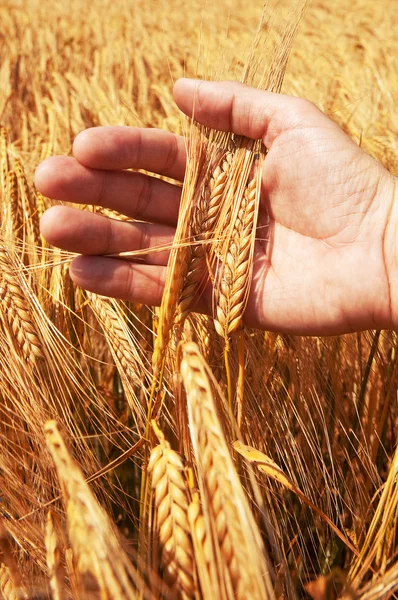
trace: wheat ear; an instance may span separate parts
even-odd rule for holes
[[[20,239],[23,237],[23,218],[22,207],[20,201],[17,175],[14,170],[9,170],[7,176],[7,184],[8,204],[10,211],[10,223],[12,235]]]
[[[191,342],[184,345],[182,349],[181,374],[187,395],[189,418],[192,441],[198,467],[198,479],[208,535],[212,536],[213,554],[210,562],[213,573],[210,578],[220,598],[255,599],[274,598],[273,592],[268,576],[268,566],[262,545],[261,538],[233,463],[217,413],[209,376],[209,370],[196,345]]]
[[[136,385],[140,385],[142,381],[138,366],[142,366],[139,355],[131,341],[128,338],[127,329],[125,324],[121,317],[113,308],[109,300],[92,293],[87,292],[93,310],[102,328],[119,371],[123,372],[130,382]]]
[[[68,533],[76,562],[76,567],[84,586],[87,577],[95,578],[101,591],[102,597],[106,598],[110,597],[115,600],[135,600],[136,592],[132,581],[143,589],[144,585],[123,550],[116,530],[109,518],[94,496],[77,464],[72,459],[54,421],[48,421],[45,426],[45,432],[47,444],[53,458],[59,479],[66,508]]]
[[[153,422],[153,427],[160,443],[152,450],[148,466],[148,471],[151,475],[151,483],[154,494],[155,502],[156,528],[159,533],[161,548],[161,562],[164,573],[165,580],[171,589],[179,589],[181,600],[187,600],[195,595],[194,563],[192,542],[188,518],[189,494],[186,480],[184,476],[184,468],[181,457],[176,451],[172,450],[159,428]]]
[[[0,588],[6,600],[28,600],[28,595],[23,585],[21,575],[15,560],[10,542],[9,535],[5,527],[2,519],[0,517],[0,549],[3,562],[0,568]]]
[[[243,314],[246,306],[251,277],[252,264],[259,198],[259,184],[258,177],[254,177],[249,183],[245,190],[234,224],[225,258],[221,267],[220,279],[216,289],[216,298],[217,304],[215,322],[215,327],[218,333],[227,340],[231,334],[239,329],[242,325]]]
[[[14,162],[14,169],[16,174],[19,190],[19,195],[22,201],[22,205],[24,206],[28,219],[31,224],[32,233],[34,242],[37,246],[41,246],[41,239],[38,210],[35,206],[24,169],[20,159],[16,158]]]
[[[227,152],[210,176],[199,196],[199,201],[193,215],[190,237],[200,243],[193,246],[190,251],[191,255],[186,277],[179,301],[176,319],[176,323],[180,323],[187,317],[195,301],[205,285],[209,275],[208,271],[209,265],[206,243],[211,239],[214,233],[214,228],[220,213],[227,183],[228,173],[231,167],[233,156],[232,152]]]
[[[15,586],[14,582],[9,569],[4,563],[0,563],[0,589],[2,596],[3,600],[24,600],[29,597],[19,588]]]
[[[7,151],[8,144],[8,137],[6,128],[1,126],[0,129],[0,188],[4,197],[6,193],[7,189],[7,176],[9,169],[8,149]]]
[[[38,336],[36,328],[34,324],[28,302],[21,286],[21,275],[17,272],[18,266],[13,264],[8,253],[5,248],[0,246],[0,298],[2,309],[0,314],[11,329],[17,343],[21,349],[25,359],[34,365],[37,359],[43,357],[42,345]]]

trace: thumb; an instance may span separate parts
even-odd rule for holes
[[[309,122],[313,125],[316,118],[328,121],[330,126],[331,121],[309,101],[303,99],[256,89],[237,82],[213,82],[182,78],[174,84],[174,98],[179,108],[186,114],[205,126],[215,129],[233,133],[255,139],[262,139],[264,144],[270,148],[275,138],[288,129],[299,127]]]

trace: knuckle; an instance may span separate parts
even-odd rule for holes
[[[178,153],[178,145],[176,137],[172,133],[170,140],[170,145],[165,157],[165,162],[163,171],[167,174],[171,171],[176,161]]]
[[[150,240],[150,228],[149,230],[150,225],[147,223],[144,223],[140,224],[141,231],[140,236],[140,243],[139,245],[140,249],[147,249],[149,248]]]
[[[141,185],[137,197],[135,211],[137,217],[142,218],[146,215],[148,211],[148,207],[150,203],[152,198],[153,188],[153,181],[151,177],[146,175],[137,174],[137,179],[139,179]]]
[[[108,218],[106,218],[105,234],[103,244],[103,249],[102,253],[106,255],[106,254],[110,254],[112,245],[113,237],[113,224],[112,219]]]

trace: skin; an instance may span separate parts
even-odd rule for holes
[[[249,326],[296,334],[336,334],[365,329],[395,327],[395,314],[396,228],[395,178],[363,151],[332,121],[307,100],[257,90],[234,82],[205,82],[183,79],[175,83],[174,96],[178,107],[190,117],[195,110],[195,119],[206,126],[262,140],[269,151],[264,162],[258,235],[251,291],[244,319]],[[183,138],[162,130],[119,127],[100,127],[85,130],[75,138],[72,157],[58,156],[45,160],[36,170],[35,183],[41,193],[57,200],[108,207],[145,222],[130,224],[62,205],[51,207],[42,218],[41,231],[49,243],[82,255],[73,260],[70,267],[71,277],[80,286],[100,294],[155,305],[160,304],[167,261],[167,252],[149,253],[137,263],[101,256],[171,243],[177,218],[181,187],[124,169],[141,169],[183,181],[185,166],[185,144]],[[211,303],[208,296],[199,301],[197,310],[205,310]]]

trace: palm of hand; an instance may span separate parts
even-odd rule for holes
[[[309,123],[286,129],[275,139],[265,160],[262,191],[262,211],[259,218],[260,226],[266,221],[266,215],[270,214],[271,222],[265,229],[266,245],[259,243],[249,306],[249,312],[263,327],[299,333],[338,333],[370,326],[362,320],[365,313],[372,313],[386,284],[382,245],[383,229],[386,219],[386,207],[379,204],[377,193],[383,170],[376,162],[364,153],[329,119],[313,107]],[[378,281],[380,287],[374,287],[375,277]]]

